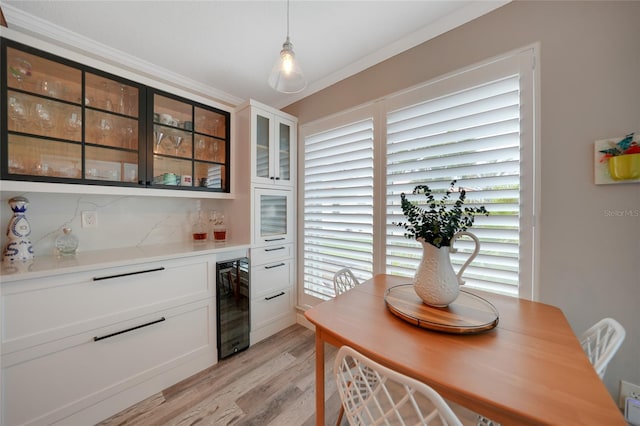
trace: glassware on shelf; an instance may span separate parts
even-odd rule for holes
[[[155,128],[157,129],[154,129],[154,142],[155,140],[154,152],[158,152],[160,148],[160,146],[165,136],[165,133],[160,129]]]
[[[211,123],[211,134],[214,136],[218,136],[218,129],[220,125],[220,119],[218,118],[214,118]]]
[[[205,149],[206,149],[206,144],[204,140],[205,139],[199,138],[196,144],[196,157],[200,158],[203,154]]]
[[[219,147],[219,142],[218,140],[214,140],[213,144],[211,144],[212,157],[211,155],[211,157],[213,161],[217,161],[218,157]]]
[[[65,130],[68,134],[72,135],[76,135],[80,130],[82,126],[82,121],[80,116],[77,112],[71,112],[68,117],[65,118],[64,124]]]
[[[110,119],[104,118],[103,118],[98,121],[97,129],[101,137],[102,143],[104,143],[106,139],[109,135],[113,129],[113,125]]]
[[[26,60],[20,57],[16,57],[10,60],[9,67],[9,71],[12,76],[18,81],[18,86],[21,90],[23,87],[23,81],[28,78],[32,75],[32,67],[30,63]]]
[[[131,111],[128,111],[127,102],[126,97],[127,99],[127,92],[125,87],[121,85],[120,88],[120,95],[118,104],[118,108],[117,112],[129,115]]]
[[[48,101],[43,103],[37,103],[34,108],[35,114],[36,125],[40,127],[43,132],[51,130],[55,127],[55,121],[53,115],[52,106]]]
[[[43,80],[39,82],[39,88],[41,93],[50,97],[60,97],[62,94],[62,84],[58,81],[54,82],[47,80]]]
[[[79,245],[79,241],[77,237],[73,234],[71,228],[65,227],[62,234],[58,236],[55,240],[55,246],[60,256],[72,256],[76,254],[76,251]]]
[[[179,152],[179,148],[182,143],[184,139],[184,137],[179,135],[174,135],[170,137],[173,139],[173,140],[175,148],[175,155],[178,156]]]
[[[29,117],[29,111],[21,97],[17,95],[13,96],[10,96],[8,102],[9,106],[9,110],[8,114],[10,119],[14,122],[15,126],[15,130],[20,131],[23,129],[23,125],[28,121]]]
[[[112,101],[110,97],[110,89],[109,85],[106,80],[102,82],[102,87],[104,94],[104,104],[103,108],[109,111],[113,111],[113,105]]]
[[[121,127],[120,131],[123,137],[123,147],[128,148],[137,148],[133,146],[133,140],[134,130],[132,126],[130,125],[126,125],[122,127]]]

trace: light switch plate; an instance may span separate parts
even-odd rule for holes
[[[83,211],[81,215],[81,220],[82,228],[93,228],[97,227],[98,218],[97,211]]]

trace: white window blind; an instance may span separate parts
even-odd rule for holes
[[[481,241],[480,253],[465,271],[464,277],[467,286],[514,295],[518,295],[519,274],[520,192],[520,127],[521,117],[520,74],[515,74],[399,109],[387,113],[387,186],[386,191],[387,201],[386,272],[394,275],[413,276],[422,254],[421,247],[416,241],[404,238],[403,229],[391,223],[405,220],[400,205],[400,193],[410,194],[416,184],[425,184],[443,194],[453,179],[468,192],[465,205],[474,206],[484,205],[490,213],[489,217],[477,216],[471,230]],[[454,245],[461,251],[451,256],[456,271],[473,249],[473,241],[461,239]],[[417,201],[424,201],[424,195],[408,197]]]
[[[334,296],[333,283],[333,273],[344,267],[348,267],[361,279],[370,278],[372,271],[373,253],[373,118],[363,120],[310,135],[304,137],[303,256],[303,279],[304,293],[322,299]]]

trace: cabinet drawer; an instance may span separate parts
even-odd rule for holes
[[[197,302],[126,321],[59,341],[11,354],[3,357],[2,380],[4,389],[2,410],[5,424],[11,425],[35,422],[49,424],[90,406],[101,400],[187,361],[192,357],[205,351],[211,352],[211,359],[215,359],[215,347],[213,311],[213,300]],[[95,337],[102,337],[116,334],[94,342]],[[135,329],[122,333],[117,332],[131,328]]]
[[[263,295],[252,300],[251,307],[251,329],[255,330],[283,317],[290,316],[293,308],[293,304],[291,287],[285,287]]]
[[[290,286],[292,282],[292,259],[278,261],[258,266],[251,267],[251,298],[260,297],[266,294],[273,293],[274,290],[281,288]]]
[[[251,264],[255,266],[290,258],[293,257],[293,244],[278,244],[273,246],[252,248],[251,251]]]
[[[196,259],[139,264],[27,281],[20,281],[3,285],[2,300],[4,314],[2,336],[2,354],[7,353],[109,324],[135,314],[140,315],[162,309],[178,302],[183,303],[194,301],[213,294],[209,280],[207,258],[202,257]]]

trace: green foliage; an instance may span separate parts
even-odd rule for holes
[[[458,191],[459,195],[456,201],[450,200],[456,181],[455,179],[445,194],[440,200],[436,200],[430,188],[426,185],[418,185],[413,189],[413,194],[424,194],[426,198],[425,208],[408,200],[405,193],[401,193],[401,204],[402,210],[407,220],[405,223],[396,222],[392,223],[405,229],[404,237],[412,239],[422,239],[426,242],[438,248],[445,246],[450,246],[452,237],[459,231],[465,231],[473,225],[476,214],[489,214],[484,206],[476,207],[463,207],[467,192],[463,188]]]

